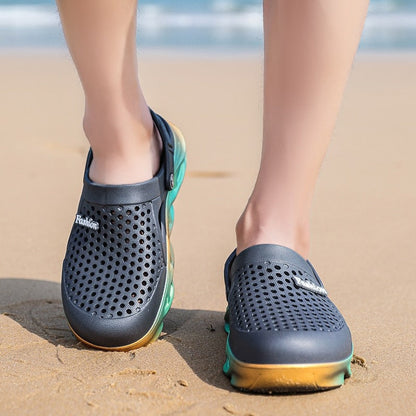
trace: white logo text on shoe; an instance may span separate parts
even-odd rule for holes
[[[99,228],[99,223],[88,217],[84,218],[81,215],[77,214],[76,216],[75,223],[86,227],[94,230],[98,230]]]
[[[303,280],[296,276],[293,276],[293,279],[296,286],[305,289],[325,296],[327,295],[327,291],[322,287],[310,281]]]

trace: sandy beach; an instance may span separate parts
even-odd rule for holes
[[[225,357],[223,262],[234,246],[234,224],[246,202],[257,171],[261,142],[261,107],[262,63],[260,55],[240,55],[232,58],[139,53],[143,88],[151,106],[182,129],[188,145],[188,173],[177,201],[173,241],[176,256],[175,299],[160,339],[147,347],[129,352],[104,352],[85,347],[74,338],[65,321],[60,298],[60,272],[68,234],[73,221],[82,184],[82,174],[88,146],[81,127],[83,96],[75,70],[67,53],[1,53],[0,58],[0,175],[1,193],[0,216],[0,415],[252,415],[416,415],[415,395],[416,293],[414,286],[416,263],[416,188],[415,139],[416,55],[359,55],[356,60],[331,145],[321,171],[313,204],[311,260],[320,274],[332,299],[344,314],[352,331],[355,350],[353,375],[342,388],[318,394],[269,396],[243,394],[233,389],[221,370]]]

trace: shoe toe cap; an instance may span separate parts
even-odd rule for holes
[[[122,317],[107,315],[103,316],[99,314],[91,313],[81,309],[71,301],[64,286],[62,288],[62,294],[63,306],[69,325],[76,336],[89,345],[100,348],[108,349],[127,348],[141,341],[145,344],[151,340],[152,334],[157,332],[157,327],[162,321],[158,318],[161,314],[160,310],[164,291],[164,281],[159,283],[149,302],[137,312],[129,316]]]
[[[292,330],[266,331],[257,331],[247,332],[232,328],[228,341],[231,350],[236,359],[245,362],[255,364],[306,364],[327,363],[341,361],[349,358],[352,353],[352,343],[350,331],[346,324],[337,331],[296,331]]]

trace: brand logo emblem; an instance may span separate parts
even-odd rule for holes
[[[77,214],[76,216],[75,223],[80,225],[94,230],[98,230],[99,228],[99,223],[95,221],[91,218],[87,217],[83,218],[81,215]]]
[[[325,296],[327,295],[327,291],[322,287],[312,282],[301,279],[297,276],[293,276],[293,279],[296,286],[305,289]]]

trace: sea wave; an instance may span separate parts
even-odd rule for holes
[[[150,28],[209,28],[226,27],[242,29],[262,29],[262,7],[250,6],[237,10],[231,6],[235,3],[223,1],[214,4],[211,12],[175,12],[159,5],[147,4],[139,7],[138,20],[140,25],[143,29]],[[0,5],[0,27],[4,28],[11,27],[22,28],[51,27],[59,24],[59,16],[55,5],[33,5],[15,4],[13,5]],[[406,28],[416,30],[416,13],[392,12],[380,12],[380,10],[390,10],[390,3],[392,8],[395,2],[385,2],[368,15],[366,22],[366,27],[389,28]]]
[[[48,5],[4,5],[0,6],[0,28],[25,28],[48,27],[56,26],[59,22],[59,16],[56,7]]]
[[[208,0],[201,2],[188,0],[176,3],[159,0],[154,0],[150,3],[144,0],[139,4],[138,21],[141,42],[144,46],[147,39],[152,39],[151,44],[160,46],[171,44],[181,36],[181,46],[187,46],[186,39],[191,47],[200,40],[199,36],[203,31],[208,44],[218,38],[218,34],[230,34],[231,42],[238,42],[239,46],[244,46],[243,43],[260,46],[262,34],[262,8],[260,2],[228,0]],[[62,37],[58,12],[54,2],[35,4],[35,0],[29,4],[0,0],[0,46],[9,44],[12,35],[16,44],[24,44],[28,38],[27,43],[42,42],[39,46],[48,46],[48,38],[51,45],[62,42]],[[416,48],[416,7],[409,5],[399,8],[397,1],[391,0],[382,0],[370,3],[370,10],[366,21],[362,43],[368,48],[377,43],[377,48],[380,48],[380,40],[375,41],[375,35],[380,34],[390,49],[395,40],[395,34],[400,33],[402,44],[406,42],[406,47]],[[169,31],[172,35],[167,39]],[[35,37],[41,32],[42,36]],[[250,39],[257,39],[253,43]],[[29,39],[33,35],[35,39]]]
[[[171,12],[165,11],[160,7],[148,5],[148,6],[139,7],[138,20],[142,28],[152,27],[169,28],[214,28],[222,27],[254,29],[262,29],[262,13],[261,8],[246,8],[237,12],[233,11],[219,11],[207,13],[189,12]]]
[[[232,28],[252,28],[261,29],[262,25],[262,18],[261,9],[250,7],[237,12],[220,11],[224,9],[214,9],[218,11],[209,13],[175,12],[170,11],[156,5],[146,5],[139,8],[138,19],[140,25],[144,28],[152,27],[171,28],[185,27],[190,28],[212,28],[228,26]],[[5,28],[10,27],[23,28],[46,27],[56,26],[59,22],[59,16],[56,7],[47,5],[2,5],[0,8],[0,27]]]
[[[365,27],[373,29],[407,29],[411,30],[416,31],[416,13],[410,13],[412,14],[398,12],[400,13],[376,13],[368,16],[365,23]]]

